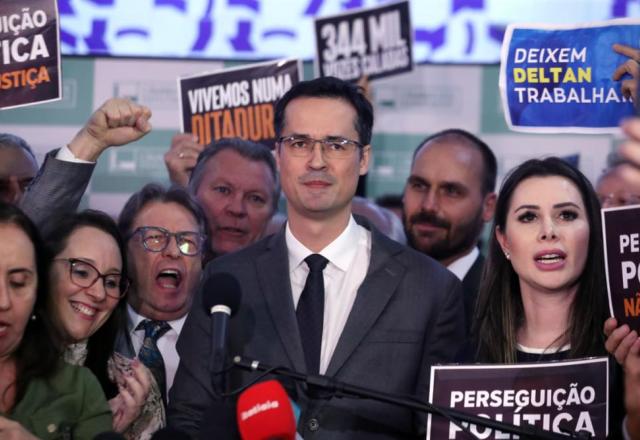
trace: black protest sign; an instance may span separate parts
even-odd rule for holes
[[[301,62],[297,60],[282,60],[272,62],[255,64],[245,67],[230,69],[212,73],[206,73],[178,79],[179,99],[181,107],[182,127],[183,132],[192,133],[198,137],[200,143],[204,145],[221,138],[237,137],[261,143],[273,148],[275,139],[274,122],[274,103],[302,78]]]
[[[618,325],[627,324],[633,329],[640,330],[640,223],[640,206],[602,209],[603,238],[605,251],[605,262],[610,312],[618,321]]]
[[[566,427],[574,431],[585,431],[597,439],[605,439],[608,433],[608,359],[604,357],[570,361],[531,364],[435,366],[431,368],[430,402],[441,407],[518,426],[529,424],[539,429],[560,433],[560,427]],[[469,435],[458,426],[439,416],[430,415],[428,419],[427,439],[465,440],[478,438],[487,439],[513,439],[515,435],[464,423],[474,436]]]
[[[56,0],[1,0],[0,5],[0,110],[57,100],[61,98],[61,75],[59,43],[59,18]]]
[[[412,50],[412,30],[410,22],[409,2],[405,1],[374,8],[361,9],[353,12],[315,19],[316,52],[315,67],[317,76],[332,76],[351,81],[367,76],[370,80],[410,71],[413,67]]]

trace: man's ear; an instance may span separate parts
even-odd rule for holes
[[[485,223],[489,222],[493,219],[495,211],[496,202],[497,200],[497,196],[495,192],[490,192],[484,196],[482,212],[482,218]]]
[[[368,172],[370,160],[371,158],[371,145],[367,145],[362,148],[362,149],[360,153],[360,164],[359,173],[360,175],[364,175]]]

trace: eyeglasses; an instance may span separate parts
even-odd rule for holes
[[[201,253],[205,239],[204,235],[198,232],[184,231],[173,233],[161,227],[149,226],[144,226],[136,229],[129,237],[129,239],[136,235],[140,235],[143,246],[147,251],[154,252],[161,252],[166,249],[172,236],[175,238],[180,253],[186,256],[195,256]]]
[[[127,278],[118,273],[101,274],[95,266],[83,260],[72,258],[61,258],[54,261],[62,261],[69,264],[69,274],[71,282],[80,287],[88,288],[94,285],[102,277],[105,293],[110,297],[118,299],[123,297],[128,290],[130,282]]]
[[[602,208],[611,207],[624,206],[640,204],[640,195],[636,194],[628,193],[611,193],[607,194],[599,194],[598,197]]]
[[[290,154],[297,157],[307,157],[311,156],[316,143],[320,143],[322,151],[325,157],[331,159],[336,158],[346,158],[351,156],[357,148],[365,148],[361,143],[351,140],[339,137],[329,137],[325,139],[316,139],[306,136],[297,136],[284,136],[279,138],[277,142],[285,147]]]

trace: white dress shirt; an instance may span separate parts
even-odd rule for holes
[[[475,262],[479,255],[479,251],[477,246],[474,246],[472,250],[464,256],[456,260],[447,266],[447,269],[453,273],[461,282]]]
[[[66,144],[65,146],[61,147],[56,154],[56,159],[63,161],[69,162],[89,164],[93,164],[96,162],[87,161],[82,159],[76,158]]]
[[[176,343],[186,319],[186,315],[181,318],[171,321],[167,321],[171,329],[158,339],[157,345],[163,359],[165,367],[166,386],[167,394],[172,386],[179,362],[179,356],[176,349]],[[135,330],[139,323],[148,318],[140,315],[127,303],[128,321],[128,330],[135,353],[138,354],[144,340],[145,329]]]
[[[625,415],[625,416],[622,423],[622,429],[623,439],[626,440],[631,440],[631,438],[628,432],[627,426],[627,415]]]
[[[345,230],[331,243],[318,253],[330,261],[323,271],[325,297],[319,372],[323,375],[326,371],[352,308],[359,287],[365,278],[369,265],[371,250],[371,233],[365,228],[357,224],[352,216]],[[314,253],[296,239],[287,222],[286,231],[286,242],[288,250],[290,278],[294,305],[297,307],[309,270],[304,260],[308,256]]]

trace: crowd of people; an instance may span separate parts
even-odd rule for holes
[[[255,379],[256,373],[217,370],[211,361],[213,333],[208,313],[201,306],[208,280],[225,273],[236,277],[243,297],[230,322],[227,351],[310,374],[325,374],[347,383],[427,400],[431,365],[454,362],[513,363],[572,359],[610,354],[615,360],[611,376],[612,396],[624,392],[624,402],[612,403],[611,438],[640,438],[640,339],[638,332],[608,316],[599,208],[639,202],[640,189],[640,118],[622,124],[627,137],[594,187],[577,168],[557,157],[528,160],[509,172],[496,193],[497,160],[488,145],[472,133],[454,127],[431,135],[416,147],[401,203],[400,218],[372,202],[354,199],[359,178],[367,172],[375,149],[372,145],[373,107],[360,87],[328,76],[294,85],[275,107],[275,149],[241,139],[222,139],[203,147],[189,134],[176,134],[165,158],[172,186],[149,183],[131,196],[116,220],[95,209],[76,212],[97,160],[107,148],[133,143],[151,130],[149,108],[123,99],[109,99],[91,117],[69,144],[48,154],[39,170],[27,142],[13,135],[0,135],[2,198],[0,205],[0,414],[0,438],[90,438],[110,430],[130,439],[147,439],[167,427],[198,439],[202,432],[221,438],[238,438],[233,398],[226,395]],[[290,397],[302,408],[297,430],[304,438],[373,439],[424,438],[425,415],[371,400],[322,396],[300,384],[284,382]],[[479,244],[486,224],[492,224],[484,257]],[[286,200],[286,215],[277,212],[282,191]]]

